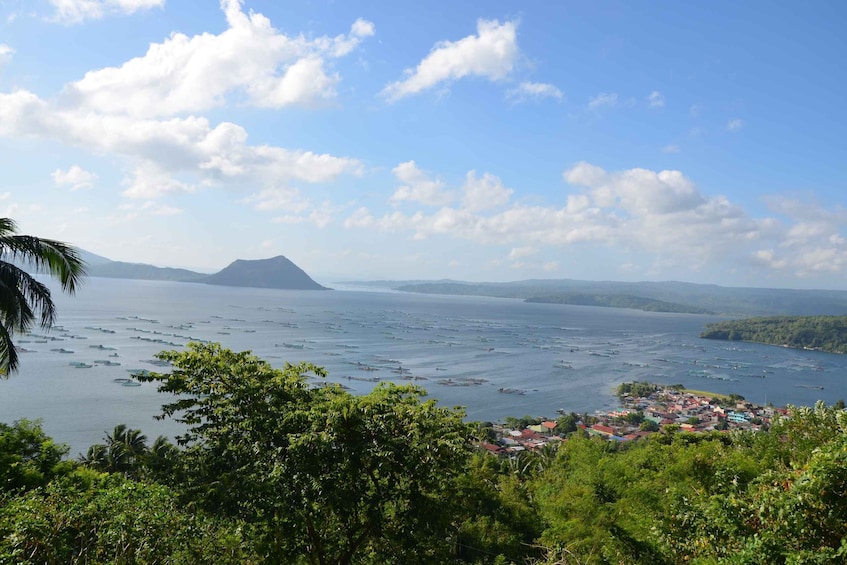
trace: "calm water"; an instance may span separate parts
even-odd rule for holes
[[[613,387],[621,381],[639,379],[725,393],[736,392],[757,403],[811,404],[820,398],[830,403],[847,396],[847,357],[758,345],[701,340],[696,336],[712,317],[573,306],[529,304],[514,300],[357,291],[307,292],[231,288],[189,284],[91,278],[73,299],[56,293],[60,328],[17,338],[18,346],[30,350],[21,354],[21,372],[0,384],[0,421],[10,422],[19,418],[42,418],[48,434],[70,445],[72,456],[84,451],[119,422],[141,429],[151,437],[179,432],[173,423],[152,420],[167,397],[156,392],[154,383],[132,388],[113,382],[133,369],[158,369],[149,362],[157,351],[179,348],[191,339],[217,341],[234,350],[249,349],[278,367],[287,362],[310,361],[329,370],[329,379],[362,394],[383,381],[418,384],[444,406],[465,405],[469,419],[491,420],[527,414],[553,416],[558,408],[582,412],[614,407]],[[74,368],[71,363],[92,364],[92,368]],[[109,367],[94,361],[121,363]]]

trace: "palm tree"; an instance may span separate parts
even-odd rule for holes
[[[28,331],[37,318],[43,328],[49,328],[55,320],[56,310],[48,287],[23,269],[27,267],[39,272],[45,272],[58,279],[64,291],[73,294],[85,273],[85,264],[76,249],[62,242],[17,234],[17,226],[13,220],[0,217],[0,378],[6,378],[18,369],[18,354],[12,339],[15,334]]]

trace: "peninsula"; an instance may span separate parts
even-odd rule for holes
[[[699,337],[710,339],[737,341],[744,341],[834,353],[847,353],[847,316],[775,316],[751,318],[708,324]]]

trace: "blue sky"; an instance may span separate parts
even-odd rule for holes
[[[22,232],[60,239],[112,259],[214,271],[239,258],[255,259],[284,254],[322,282],[350,278],[501,280],[560,278],[619,280],[677,280],[731,285],[847,289],[847,162],[845,84],[847,5],[839,2],[337,2],[129,0],[0,0],[0,213],[17,220]]]

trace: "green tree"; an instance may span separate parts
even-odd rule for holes
[[[16,222],[7,218],[0,218],[0,379],[17,370],[19,361],[16,347],[13,342],[14,334],[28,331],[37,319],[45,329],[53,324],[56,312],[49,288],[23,269],[29,267],[41,272],[46,272],[59,280],[63,290],[73,294],[85,271],[84,263],[75,249],[67,244],[52,240],[17,234]]]
[[[69,471],[73,465],[63,460],[68,451],[67,445],[53,443],[52,439],[44,434],[39,421],[24,420],[16,421],[13,425],[0,424],[0,491],[15,492],[43,486],[52,478]]]
[[[170,374],[151,373],[141,379],[160,382],[159,391],[175,394],[178,399],[163,406],[163,416],[185,423],[188,429],[177,441],[186,447],[180,458],[184,494],[211,511],[225,513],[258,526],[261,551],[272,562],[291,562],[304,557],[309,563],[349,563],[366,559],[376,562],[438,562],[450,546],[444,541],[456,533],[454,486],[470,455],[471,427],[463,422],[463,411],[436,407],[435,401],[421,401],[424,391],[415,387],[379,386],[369,395],[353,396],[334,386],[310,387],[305,374],[324,375],[323,370],[310,364],[289,365],[277,370],[248,352],[235,353],[216,344],[191,343],[184,352],[168,351],[158,356],[174,365]]]
[[[125,424],[118,424],[111,433],[107,432],[104,439],[106,443],[92,445],[85,456],[81,458],[81,462],[99,471],[121,473],[127,476],[138,477],[149,456],[146,437],[140,430],[128,428]]]

